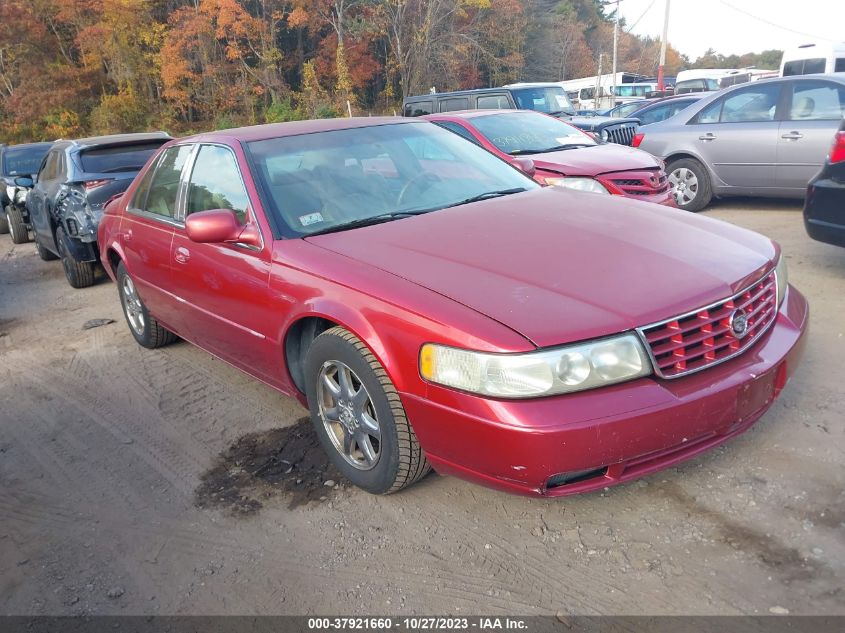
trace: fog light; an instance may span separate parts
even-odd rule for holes
[[[546,484],[546,488],[554,488],[579,482],[605,475],[607,471],[606,466],[601,468],[561,473],[553,476],[548,479]]]

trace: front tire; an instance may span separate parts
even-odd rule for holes
[[[116,270],[117,286],[124,314],[131,333],[138,344],[149,349],[153,349],[167,345],[177,340],[177,336],[159,324],[157,320],[151,316],[137,292],[134,282],[121,261]]]
[[[93,286],[95,279],[95,266],[94,262],[80,262],[75,259],[71,253],[67,243],[68,237],[61,225],[56,232],[56,242],[68,283],[73,287],[78,289]]]
[[[384,369],[369,349],[355,336],[343,328],[335,327],[324,332],[315,339],[308,350],[305,361],[306,393],[315,430],[332,463],[355,485],[374,494],[387,494],[396,492],[418,481],[430,471],[430,467],[406,416],[397,391]]]
[[[38,241],[36,236],[35,244],[37,252],[41,260],[46,261],[53,261],[59,258],[54,253],[45,247]]]
[[[4,234],[9,232],[9,225],[7,219],[4,214],[0,217],[0,234]]]
[[[22,244],[29,241],[29,236],[27,226],[19,209],[13,205],[8,205],[5,210],[6,214],[6,220],[8,225],[11,238],[14,244]]]
[[[670,162],[666,169],[672,190],[672,194],[678,207],[683,210],[694,212],[700,211],[708,205],[712,199],[712,187],[708,171],[698,160],[687,158]]]

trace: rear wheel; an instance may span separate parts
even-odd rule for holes
[[[408,420],[396,389],[382,366],[369,349],[355,336],[343,328],[335,327],[319,335],[310,346],[305,361],[306,390],[313,424],[323,447],[336,467],[354,484],[373,494],[385,494],[398,491],[422,478],[429,472],[430,467]]]
[[[124,314],[131,333],[135,339],[141,346],[152,349],[164,346],[175,341],[177,336],[160,325],[156,319],[150,315],[146,307],[139,296],[134,282],[122,262],[117,265],[116,275],[118,290]]]
[[[4,234],[9,232],[9,225],[5,215],[0,215],[0,234]]]
[[[95,278],[95,266],[94,262],[81,262],[76,260],[70,251],[67,242],[70,238],[66,234],[63,227],[59,226],[56,232],[56,241],[66,277],[70,285],[75,288],[83,288],[93,285]]]
[[[666,169],[673,196],[677,205],[681,209],[693,212],[699,211],[707,206],[712,198],[712,189],[709,175],[705,167],[698,160],[685,158],[671,162]]]
[[[15,205],[8,205],[5,210],[6,212],[6,220],[8,224],[10,236],[14,244],[21,244],[29,241],[28,229],[20,211]]]

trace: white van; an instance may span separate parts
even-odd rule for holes
[[[780,69],[780,76],[788,76],[823,73],[845,72],[845,42],[840,43],[820,44],[805,44],[784,52]]]

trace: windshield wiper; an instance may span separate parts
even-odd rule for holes
[[[516,188],[506,189],[482,193],[448,205],[441,208],[449,208],[484,200],[522,192],[527,190],[521,186]]]
[[[592,144],[576,143],[571,144],[561,145],[538,149],[522,149],[509,152],[509,155],[515,156],[518,155],[527,155],[545,153],[592,146]]]
[[[576,115],[575,111],[569,110],[558,110],[556,111],[552,111],[548,113],[551,116],[558,116],[562,114],[564,114],[568,116],[574,116]]]
[[[353,229],[387,222],[428,212],[429,209],[415,210],[385,213],[370,217],[353,220],[315,231],[304,236],[308,237]]]

